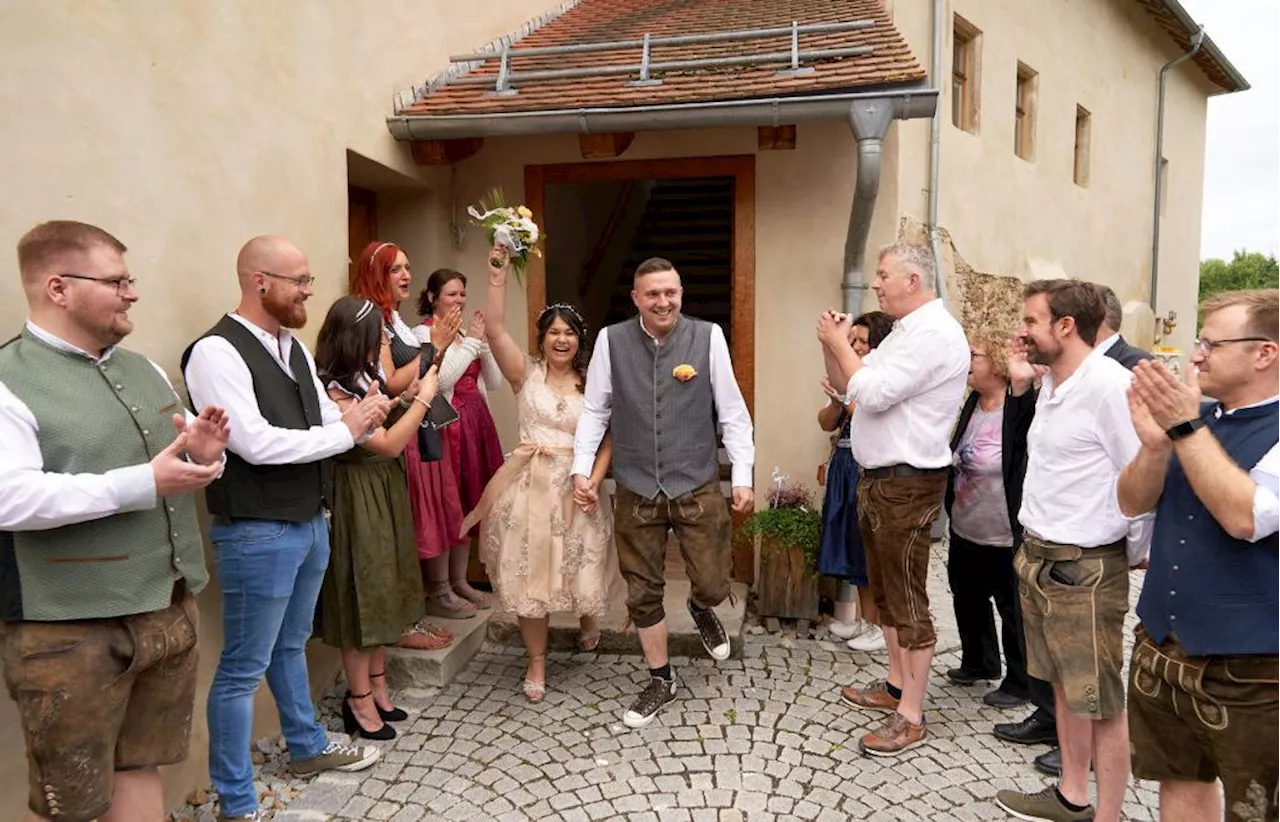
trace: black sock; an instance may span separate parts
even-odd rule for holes
[[[1077,813],[1085,810],[1090,806],[1086,805],[1082,806],[1071,803],[1064,797],[1059,788],[1055,787],[1055,792],[1058,799],[1062,805],[1070,811]]]
[[[890,683],[886,682],[887,691],[894,699],[899,700],[902,698],[902,690],[899,688],[894,686]]]
[[[651,676],[655,678],[659,678],[669,683],[673,678],[673,675],[670,663],[668,663],[658,668],[651,668],[650,671]]]
[[[696,604],[692,599],[688,600],[688,605],[691,610],[699,612],[704,612],[711,609],[701,607]]]

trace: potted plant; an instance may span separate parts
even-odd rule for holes
[[[819,618],[819,594],[816,567],[820,545],[821,513],[813,503],[812,493],[804,485],[789,483],[776,470],[768,497],[769,507],[753,514],[738,530],[737,539],[760,539],[760,574],[756,586],[760,616],[815,621]]]

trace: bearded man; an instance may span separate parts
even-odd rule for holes
[[[214,403],[226,408],[230,420],[226,472],[207,489],[207,506],[214,519],[210,531],[223,603],[224,647],[207,702],[210,741],[209,772],[220,799],[220,820],[258,819],[259,810],[250,757],[254,695],[264,674],[274,697],[295,773],[303,775],[329,769],[352,771],[368,767],[378,759],[379,749],[330,743],[312,705],[304,647],[311,634],[316,603],[329,558],[328,507],[331,474],[326,459],[350,449],[385,419],[391,401],[375,391],[343,414],[317,379],[313,357],[289,330],[303,327],[314,281],[305,254],[292,243],[280,237],[262,236],[250,240],[238,254],[237,270],[242,296],[239,306],[187,349],[181,361],[192,403],[198,409]]]

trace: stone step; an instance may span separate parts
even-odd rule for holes
[[[670,656],[698,658],[707,656],[686,605],[691,583],[682,579],[668,579],[665,588],[664,605],[669,633],[668,650]],[[602,620],[599,653],[641,655],[639,639],[634,627],[623,628],[626,622],[626,610],[623,602],[613,604]],[[731,642],[731,658],[742,658],[744,623],[748,585],[736,582],[732,584],[733,603],[727,600],[715,609]],[[576,651],[579,635],[578,619],[564,612],[551,615],[549,634],[549,649],[555,651]],[[523,645],[516,616],[506,612],[493,614],[487,621],[487,638],[497,644],[518,647]]]
[[[453,633],[455,639],[447,648],[437,651],[427,651],[399,648],[387,648],[386,655],[388,685],[394,689],[437,686],[441,687],[450,683],[480,649],[486,639],[486,626],[495,614],[494,610],[479,611],[475,618],[458,620],[429,617],[430,622]]]

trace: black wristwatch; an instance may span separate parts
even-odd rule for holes
[[[1204,427],[1205,423],[1202,419],[1197,418],[1181,422],[1167,429],[1165,433],[1171,441],[1177,441],[1187,437]]]

